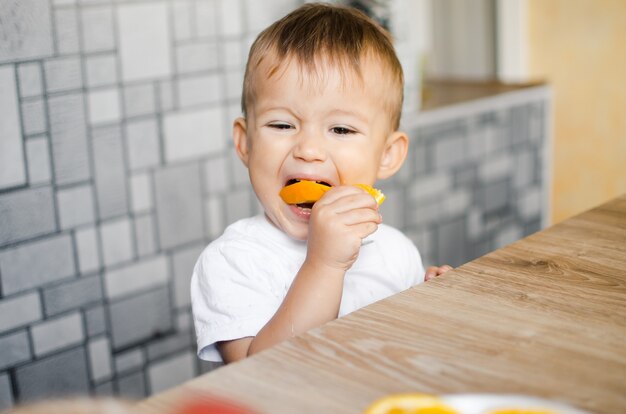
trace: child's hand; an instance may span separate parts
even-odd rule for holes
[[[328,191],[313,207],[310,218],[309,225],[307,259],[314,263],[341,269],[347,271],[357,259],[361,244],[363,239],[374,232],[382,221],[375,199],[364,190],[354,186],[337,186]]]
[[[448,265],[444,265],[439,267],[435,266],[430,266],[426,271],[424,280],[427,281],[443,274],[448,271],[454,269],[450,266]]]

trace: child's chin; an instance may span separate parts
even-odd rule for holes
[[[300,241],[306,241],[308,237],[308,228],[302,230],[298,229],[297,230],[293,229],[290,231],[285,232],[293,239]]]

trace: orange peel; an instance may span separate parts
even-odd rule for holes
[[[288,204],[293,204],[314,203],[320,199],[324,194],[332,188],[328,186],[312,181],[303,180],[283,187],[279,194],[282,199]],[[381,191],[366,184],[355,184],[355,186],[361,188],[373,196],[378,204],[379,206],[384,201],[385,197]]]
[[[445,404],[441,399],[433,395],[417,393],[406,393],[402,394],[392,394],[374,401],[369,407],[367,407],[363,414],[459,414],[459,412]]]

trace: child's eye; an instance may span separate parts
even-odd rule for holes
[[[281,130],[285,130],[292,129],[293,127],[293,126],[287,123],[275,122],[277,123],[270,123],[268,126],[271,128]]]
[[[341,135],[346,135],[350,134],[355,133],[355,131],[347,127],[339,126],[337,127],[335,127],[331,128],[331,131],[336,134]]]

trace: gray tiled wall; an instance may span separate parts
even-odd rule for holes
[[[249,44],[259,30],[299,3],[295,0],[0,0],[0,255],[0,408],[49,396],[76,394],[115,394],[136,399],[164,389],[215,367],[196,360],[189,297],[189,276],[200,250],[232,221],[259,211],[249,187],[246,172],[232,150],[229,138],[231,120],[238,114],[243,68]],[[413,139],[409,160],[397,178],[381,184],[389,197],[382,210],[386,220],[406,231],[417,243],[427,263],[447,262],[457,265],[539,228],[542,211],[542,166],[545,114],[544,102],[530,102],[508,107],[487,108],[471,116],[458,116],[409,128]],[[411,55],[411,42],[398,38],[402,58]],[[413,91],[417,77],[408,73],[407,91]],[[415,100],[415,93],[406,95],[408,104]],[[398,11],[406,0],[394,0]]]

